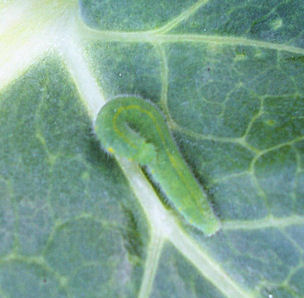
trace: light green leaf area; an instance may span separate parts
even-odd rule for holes
[[[141,297],[304,297],[304,1],[212,0],[188,1],[108,0],[11,0],[0,2],[0,297]],[[201,185],[221,222],[221,230],[211,238],[187,224],[168,202],[160,186],[151,184],[152,180],[137,164],[123,158],[111,156],[103,151],[94,134],[94,122],[101,107],[110,99],[121,94],[132,94],[154,102],[162,112],[185,160]]]

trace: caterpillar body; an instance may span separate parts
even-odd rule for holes
[[[176,144],[162,115],[154,105],[140,98],[133,96],[121,96],[110,101],[101,109],[96,119],[95,128],[96,134],[98,138],[105,150],[112,154],[129,158],[137,162],[142,166],[147,166],[153,180],[157,182],[168,199],[172,204],[185,219],[189,223],[197,228],[207,235],[213,235],[220,227],[220,223],[207,199],[205,194],[182,157]]]

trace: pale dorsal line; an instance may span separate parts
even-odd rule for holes
[[[277,218],[272,216],[269,216],[263,219],[251,220],[238,220],[222,221],[222,227],[224,231],[237,230],[257,230],[261,229],[262,230],[266,228],[284,228],[296,225],[304,225],[304,217],[302,216],[298,216],[293,216],[285,217],[281,218]]]
[[[178,26],[180,23],[187,19],[192,15],[196,13],[197,10],[206,5],[209,1],[210,0],[201,0],[199,1],[198,1],[186,10],[163,26],[158,29],[152,30],[151,32],[159,33],[162,34],[167,32]]]

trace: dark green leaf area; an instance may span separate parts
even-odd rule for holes
[[[106,280],[106,284],[113,289],[113,298],[118,293],[129,293],[125,296],[133,297],[139,286],[148,238],[146,219],[131,192],[125,178],[114,160],[100,149],[100,145],[93,134],[91,121],[68,74],[57,57],[49,57],[41,61],[1,94],[0,109],[0,236],[0,255],[7,263],[0,262],[0,272],[11,272],[15,277],[20,275],[32,280],[24,283],[24,287],[30,287],[30,283],[38,283],[37,278],[46,275],[41,271],[51,272],[64,286],[67,293],[81,285],[87,284],[92,276],[92,293],[101,287],[101,280]],[[58,292],[54,294],[44,287],[35,297],[66,297]],[[23,297],[17,293],[11,296],[9,285],[3,286],[4,279],[0,278],[0,297],[2,289],[10,297]],[[43,268],[32,272],[27,264],[32,261]],[[80,292],[68,295],[75,297],[84,297]],[[61,287],[56,285],[52,291]],[[30,291],[24,288],[25,294]],[[18,259],[18,266],[14,265]],[[49,265],[44,264],[46,259]]]
[[[303,62],[300,68],[299,61],[290,59],[294,56],[284,52],[279,54],[275,51],[250,47],[230,46],[215,47],[209,46],[181,44],[168,46],[167,51],[169,68],[168,105],[172,118],[181,128],[185,128],[202,135],[210,135],[226,137],[245,137],[250,144],[258,148],[262,149],[282,143],[291,141],[303,135],[304,96],[303,87],[304,79]]]
[[[298,211],[298,213],[303,214],[304,212],[303,206],[304,204],[304,183],[304,172],[302,171],[303,172],[298,173],[297,177],[295,193],[296,202],[295,203],[295,207]]]
[[[286,286],[271,286],[272,285],[262,288],[260,292],[262,297],[271,297],[286,298],[295,297],[300,298],[301,296],[296,295],[294,291],[289,287],[285,285]]]
[[[16,218],[14,212],[13,204],[11,200],[11,195],[9,189],[9,184],[5,181],[0,178],[0,196],[1,200],[0,209],[0,244],[1,242],[0,249],[0,256],[7,254],[13,247],[14,243],[14,230],[16,222]]]
[[[40,94],[40,90],[49,78],[49,74],[44,72],[48,67],[52,68],[52,63],[45,63],[43,66],[34,70],[30,71],[14,84],[7,89],[1,96],[0,111],[0,174],[6,181],[8,196],[1,197],[1,205],[6,202],[9,202],[9,208],[6,212],[14,212],[14,216],[11,217],[11,221],[15,221],[19,228],[17,234],[21,243],[19,249],[26,254],[31,254],[41,250],[50,232],[52,222],[51,213],[47,200],[49,183],[50,165],[48,156],[36,125],[36,118],[43,92]]]
[[[28,261],[20,259],[16,259],[7,262],[1,263],[0,270],[1,290],[0,290],[1,297],[31,297],[47,298],[51,297],[62,298],[70,297],[67,289],[63,284],[63,280],[59,279],[57,274],[49,270],[45,264],[42,264],[38,261]],[[6,293],[2,296],[1,293]]]
[[[264,194],[270,212],[274,215],[279,217],[291,215],[299,213],[303,215],[304,201],[299,198],[299,200],[296,199],[295,190],[297,179],[296,180],[297,172],[297,168],[295,151],[289,146],[285,146],[266,153],[258,159],[255,165],[255,173],[259,184]]]
[[[102,0],[81,0],[80,2],[82,15],[86,23],[90,26],[96,27],[102,30],[119,31],[134,31],[151,30],[160,27],[177,16],[190,6],[196,2],[195,0],[177,0],[170,2],[166,0],[153,1],[149,0],[130,0],[126,1],[116,0],[110,0],[106,1]]]
[[[187,297],[191,298],[200,297],[224,297],[210,282],[202,276],[192,264],[187,261],[171,244],[166,244],[163,250],[159,261],[159,265],[152,292],[151,297],[156,298],[162,298],[173,297],[180,298]]]
[[[150,45],[145,44],[123,43],[100,43],[93,43],[88,49],[91,65],[100,81],[100,85],[103,86],[103,91],[107,98],[110,98],[122,94],[128,94],[137,95],[153,101],[158,101],[161,93],[161,70],[159,53]]]
[[[303,28],[304,24],[302,11],[304,10],[304,4],[302,0],[287,1],[281,0],[251,0],[247,1],[237,0],[217,0],[213,1],[207,1],[207,4],[202,6],[192,17],[186,20],[172,31],[176,33],[200,33],[230,36],[240,36],[272,42],[284,43],[290,41],[295,45],[302,47],[304,46],[303,38],[304,34]]]
[[[279,97],[275,96],[276,97],[266,97],[263,102],[262,114],[255,120],[247,137],[248,143],[260,149],[266,149],[280,144],[294,141],[296,139],[302,138],[304,134],[304,96],[283,96]]]
[[[303,210],[304,186],[304,141],[300,141],[302,142],[298,142],[294,145],[295,151],[296,149],[297,163],[298,167],[297,170],[296,185],[295,189],[296,205],[296,209],[300,211],[297,212],[304,212]]]
[[[268,213],[267,203],[256,187],[254,179],[251,175],[246,173],[235,177],[228,178],[223,181],[220,181],[216,184],[210,187],[209,194],[213,199],[216,211],[222,219],[229,220],[229,219],[244,220],[252,220],[262,218],[264,218]]]
[[[110,297],[131,297],[137,292],[142,275],[142,262],[141,255],[130,255],[123,236],[122,230],[127,228],[118,228],[108,223],[94,220],[93,218],[80,218],[57,227],[55,232],[44,254],[46,261],[50,267],[62,276],[69,276],[68,289],[69,287],[73,297],[83,297],[83,291],[86,291],[85,297],[92,297],[98,293],[99,297],[109,296]]]
[[[304,230],[303,225],[299,225],[294,225],[286,229],[286,230],[288,234],[303,251],[304,249]]]
[[[194,136],[190,137],[181,133],[175,133],[174,135],[176,140],[180,147],[183,154],[187,161],[195,171],[201,180],[204,180],[209,185],[214,183],[219,180],[228,178],[231,176],[244,173],[249,171],[251,162],[253,161],[254,154],[244,147],[236,143],[230,142],[218,142],[215,140],[203,140]]]
[[[301,260],[302,252],[297,245],[294,244],[284,232],[274,228],[264,228],[266,229],[229,231],[223,230],[217,236],[212,239],[202,239],[202,244],[223,266],[233,277],[236,280],[242,285],[258,291],[262,285],[272,286],[275,285],[280,286],[300,264]],[[254,222],[251,226],[254,227]]]
[[[304,55],[302,54],[303,55],[292,54],[288,52],[281,52],[279,57],[281,62],[280,64],[281,68],[285,75],[292,79],[296,87],[297,93],[302,95],[303,98],[304,92],[304,69],[303,71],[304,63]]]
[[[296,271],[291,277],[290,280],[291,287],[297,295],[302,296],[304,292],[304,285],[303,281],[304,271],[304,267],[302,264],[302,267],[297,270]]]
[[[168,105],[172,118],[180,128],[184,128],[201,135],[210,135],[224,137],[244,137],[249,144],[260,149],[265,149],[286,142],[292,141],[303,136],[304,118],[304,78],[303,63],[293,59],[293,55],[284,52],[279,54],[275,51],[250,47],[230,46],[215,47],[198,45],[181,44],[168,46],[167,51],[169,68],[168,97]]]
[[[301,141],[300,141],[296,143],[295,143],[294,147],[296,151],[296,153],[298,157],[298,161],[299,171],[303,172],[304,170],[304,140],[303,140]]]
[[[252,70],[247,68],[246,64],[242,62],[243,57],[239,57],[240,48],[227,46],[218,47],[183,43],[168,46],[167,50],[169,70],[168,95],[168,105],[172,118],[181,128],[185,128],[202,135],[210,135],[228,137],[240,137],[244,135],[253,116],[259,111],[260,105],[260,100],[254,89],[256,86],[249,86],[249,74]],[[245,59],[251,60],[256,53],[254,50],[248,49],[248,55]],[[257,70],[258,74],[262,70]]]

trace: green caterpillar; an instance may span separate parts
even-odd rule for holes
[[[112,154],[116,154],[136,161],[142,166],[147,166],[148,172],[159,185],[169,200],[188,222],[208,235],[212,235],[220,228],[220,224],[211,207],[204,193],[183,159],[170,133],[164,118],[154,105],[140,98],[132,96],[123,96],[114,99],[107,103],[101,110],[98,115],[95,125],[95,129],[97,136],[101,143],[108,152]]]

